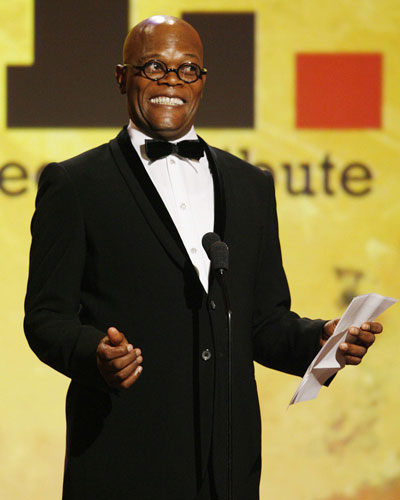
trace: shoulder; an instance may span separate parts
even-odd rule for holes
[[[117,140],[113,139],[108,143],[102,144],[68,159],[48,164],[43,170],[40,177],[40,184],[47,182],[62,182],[71,183],[88,181],[95,178],[101,178],[105,173],[113,164],[113,158],[111,152],[110,143]]]
[[[112,161],[112,157],[110,151],[109,143],[106,143],[84,152],[69,159],[60,162],[57,164],[71,176],[80,175],[97,170],[102,166],[107,165]]]
[[[98,192],[103,185],[110,185],[115,177],[115,173],[116,169],[110,149],[110,144],[106,143],[86,151],[78,155],[65,160],[48,164],[42,171],[39,179],[38,190],[36,201],[37,206],[43,199],[62,199],[66,203],[67,198],[70,202],[73,200],[84,199],[91,192]]]

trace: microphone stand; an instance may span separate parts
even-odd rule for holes
[[[232,344],[232,329],[231,325],[232,311],[230,300],[228,283],[226,275],[229,267],[229,249],[226,243],[222,242],[219,236],[215,233],[205,233],[202,239],[202,244],[211,262],[212,269],[214,270],[216,278],[222,290],[227,318],[227,327],[228,332],[227,339],[227,395],[228,399],[227,418],[227,499],[233,500],[233,485],[232,464],[233,460],[232,435]]]
[[[227,339],[227,349],[228,353],[227,370],[228,413],[227,424],[227,468],[228,484],[227,486],[228,500],[232,500],[233,479],[232,474],[232,329],[231,325],[232,313],[229,291],[225,270],[222,268],[216,270],[216,277],[222,289],[227,317],[227,328],[228,332]]]

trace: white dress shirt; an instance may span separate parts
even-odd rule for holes
[[[198,160],[190,160],[173,154],[155,161],[151,161],[147,158],[144,147],[145,139],[152,139],[134,128],[130,120],[128,127],[128,132],[132,143],[144,166],[166,207],[177,229],[190,258],[199,275],[200,280],[206,292],[208,292],[208,281],[210,262],[202,246],[201,240],[205,233],[213,231],[214,221],[214,192],[213,181],[206,154]],[[193,126],[188,133],[177,141],[169,141],[174,143],[184,140],[198,140]]]

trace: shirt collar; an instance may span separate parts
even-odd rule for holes
[[[145,134],[134,127],[132,120],[129,120],[127,130],[132,143],[136,151],[142,160],[148,161],[147,157],[145,156],[144,149],[145,140],[152,140],[153,138]],[[176,140],[168,142],[175,143],[184,140],[198,140],[198,138],[193,125],[188,133],[182,137]]]

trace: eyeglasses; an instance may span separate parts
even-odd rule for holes
[[[137,66],[130,64],[124,64],[123,67],[134,68],[144,73],[144,76],[152,80],[157,81],[162,79],[170,72],[175,72],[179,79],[187,83],[192,83],[200,79],[202,75],[208,73],[206,68],[201,69],[197,64],[190,62],[186,62],[182,64],[176,69],[172,68],[168,68],[164,62],[156,60],[150,60],[141,66]]]

